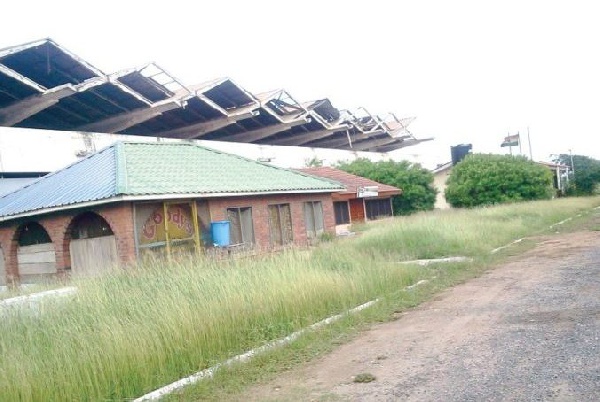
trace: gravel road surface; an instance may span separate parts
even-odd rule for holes
[[[274,381],[250,389],[240,399],[262,401],[578,401],[600,401],[600,231],[583,231],[537,239],[536,247],[475,279],[441,293],[433,300],[399,315],[397,320],[376,326],[327,356],[283,374]],[[369,383],[355,383],[352,378],[359,373],[370,373],[377,378]]]

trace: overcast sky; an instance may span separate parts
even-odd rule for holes
[[[600,133],[600,74],[598,6],[592,1],[401,1],[380,0],[358,1],[243,1],[113,1],[91,2],[19,0],[3,3],[0,48],[49,37],[106,73],[154,61],[188,85],[227,75],[253,93],[284,87],[300,102],[328,97],[337,108],[363,107],[375,114],[394,113],[400,117],[417,116],[410,129],[416,137],[435,137],[435,141],[408,148],[402,152],[419,155],[420,160],[441,163],[450,160],[449,146],[472,142],[475,152],[508,153],[500,144],[506,135],[521,132],[524,153],[529,153],[525,134],[529,126],[534,159],[547,161],[551,153],[578,153],[600,158],[597,138]]]

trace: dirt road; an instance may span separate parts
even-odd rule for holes
[[[539,239],[535,248],[488,272],[481,277],[441,293],[433,300],[400,315],[397,320],[374,327],[354,340],[321,359],[284,374],[271,383],[255,387],[244,395],[243,400],[312,401],[494,401],[499,400],[600,401],[600,232],[591,231],[566,234]],[[370,373],[377,379],[369,383],[355,383],[352,378],[359,373]]]

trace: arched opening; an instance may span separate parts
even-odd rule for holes
[[[18,238],[18,243],[19,247],[50,243],[51,243],[50,237],[45,229],[39,223],[35,222],[30,222],[21,226]]]
[[[96,213],[90,212],[86,212],[80,215],[79,215],[72,220],[70,233],[71,239],[88,239],[114,235],[113,232],[106,220]]]
[[[56,259],[55,248],[50,237],[44,227],[36,222],[27,222],[19,227],[16,232],[17,250],[17,258],[18,270],[21,283],[29,283],[42,281],[56,273]]]
[[[73,275],[95,275],[105,271],[117,264],[118,260],[116,241],[115,235],[107,221],[101,216],[92,212],[85,212],[75,217],[69,226],[68,233],[70,239],[69,249],[71,261],[71,268]]]

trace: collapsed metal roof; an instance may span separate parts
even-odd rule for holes
[[[328,99],[305,102],[299,102],[284,89],[257,94],[252,94],[227,77],[196,85],[185,85],[154,63],[110,74],[106,74],[48,38],[37,41],[0,50],[0,126],[140,135],[170,138],[213,140],[273,145],[304,146],[362,151],[387,152],[433,139],[416,139],[407,128],[414,118],[399,119],[392,114],[382,118],[362,108],[353,111],[336,109]]]

